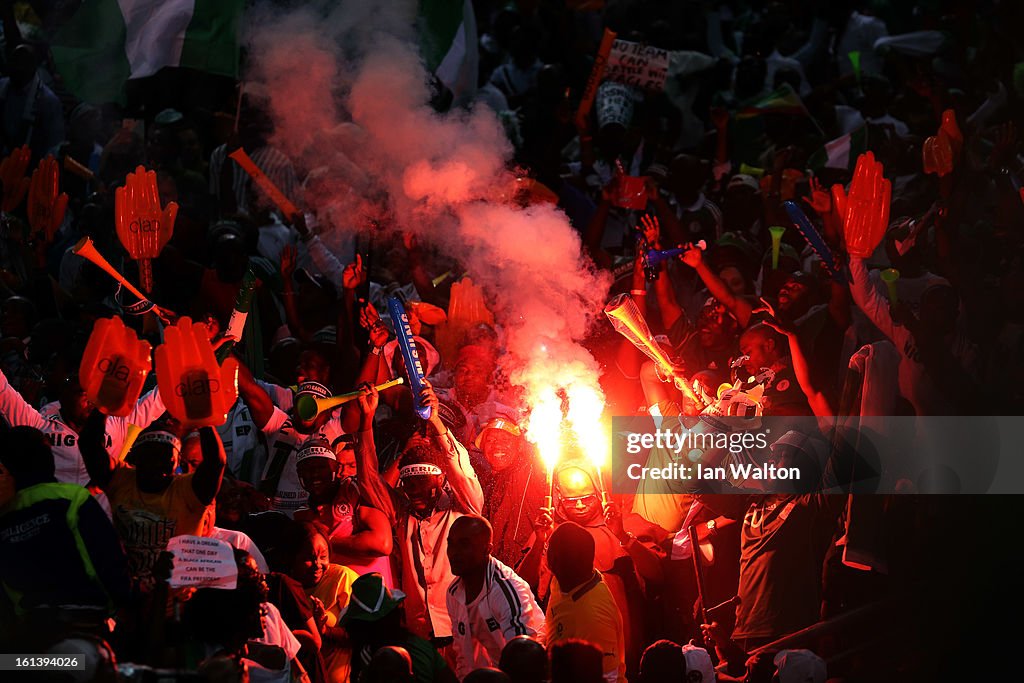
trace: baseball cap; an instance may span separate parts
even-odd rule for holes
[[[398,589],[390,590],[384,583],[382,575],[376,572],[372,572],[361,576],[352,583],[350,601],[340,614],[338,622],[343,626],[354,621],[373,622],[377,621],[391,613],[406,597],[404,593]]]

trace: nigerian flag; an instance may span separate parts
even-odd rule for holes
[[[93,103],[124,102],[126,80],[151,76],[164,67],[186,67],[230,77],[238,76],[238,30],[245,0],[84,0],[77,11],[55,34],[52,45],[55,64],[69,90],[82,100]]]
[[[455,103],[461,103],[473,97],[477,89],[478,67],[478,42],[474,12],[470,0],[419,0],[419,28],[421,51],[427,67],[453,94]]]
[[[828,142],[808,159],[807,166],[813,170],[820,170],[826,168],[853,170],[858,157],[867,150],[868,133],[865,125],[847,134]]]

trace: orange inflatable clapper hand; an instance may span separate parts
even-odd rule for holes
[[[949,142],[952,153],[952,158],[954,163],[959,161],[963,145],[963,136],[959,128],[954,110],[948,109],[943,112],[942,119],[938,133],[939,137],[945,137]]]
[[[59,180],[60,168],[58,162],[51,156],[47,156],[33,172],[28,190],[28,218],[33,233],[43,233],[49,243],[63,221],[68,202],[68,194],[59,192]]]
[[[158,192],[156,173],[139,166],[134,173],[127,174],[125,186],[116,189],[115,198],[116,228],[119,239],[132,258],[138,261],[141,287],[147,294],[153,289],[152,272],[150,260],[157,257],[172,235],[178,207],[175,202],[170,202],[161,210]]]
[[[877,162],[870,151],[859,157],[848,194],[843,199],[841,190],[837,193],[833,187],[833,195],[839,195],[837,206],[842,207],[844,237],[848,253],[853,256],[861,258],[868,258],[878,246],[888,226],[891,186],[889,181],[883,177],[883,169],[881,164]]]
[[[165,328],[164,343],[157,348],[155,357],[159,391],[168,411],[184,425],[193,427],[222,425],[237,398],[237,382],[238,360],[230,357],[219,367],[205,326],[183,316],[176,325]]]
[[[4,212],[11,212],[20,204],[29,189],[30,181],[26,174],[31,158],[31,152],[27,144],[13,150],[0,164],[0,182],[2,182],[3,190],[2,202],[0,206]]]
[[[96,320],[80,364],[79,377],[87,398],[103,413],[113,416],[126,416],[135,408],[145,379],[151,368],[151,346],[146,340],[139,340],[133,330],[125,326],[119,317]]]

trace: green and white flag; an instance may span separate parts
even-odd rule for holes
[[[858,157],[867,150],[867,125],[860,128],[827,143],[809,158],[807,164],[809,169],[816,170],[828,168],[852,170]]]
[[[150,77],[164,67],[185,67],[237,78],[239,57],[238,32],[245,0],[84,0],[78,10],[54,35],[52,50],[56,66],[69,90],[82,100],[94,103],[124,101],[126,80]]]
[[[470,0],[419,0],[419,23],[421,52],[427,67],[453,94],[455,103],[462,103],[472,98],[477,91],[478,64],[478,41],[474,11]]]

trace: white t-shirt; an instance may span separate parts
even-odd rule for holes
[[[227,542],[231,546],[236,549],[246,551],[255,561],[260,571],[265,574],[269,573],[270,569],[261,551],[247,534],[243,532],[217,527],[213,527],[210,537]]]
[[[291,683],[291,662],[297,655],[302,646],[287,626],[277,608],[272,603],[266,602],[261,605],[266,611],[266,616],[262,617],[263,627],[263,635],[255,641],[268,645],[281,647],[285,652],[287,662],[283,670],[270,670],[251,660],[245,659],[248,665],[250,683]]]
[[[87,485],[90,479],[78,446],[78,433],[62,421],[59,402],[48,403],[37,411],[10,385],[6,377],[0,371],[0,413],[11,426],[27,426],[36,428],[46,435],[51,444],[55,463],[55,476],[60,483],[71,483],[83,486]],[[111,456],[119,456],[128,433],[128,427],[133,424],[143,429],[147,427],[166,410],[158,391],[154,389],[141,397],[133,410],[126,417],[108,417],[106,424],[105,448]]]
[[[229,411],[224,424],[216,428],[225,449],[228,471],[238,479],[257,486],[267,462],[267,449],[259,428],[253,421],[249,409],[239,398]]]
[[[268,459],[261,479],[265,481],[276,479],[275,491],[272,496],[271,509],[286,514],[289,518],[293,517],[295,511],[306,506],[308,494],[301,486],[297,472],[296,457],[298,447],[309,438],[318,437],[331,443],[344,434],[339,416],[333,417],[316,431],[310,434],[303,434],[294,429],[290,416],[279,408],[275,408],[273,414],[262,430],[268,437]]]

